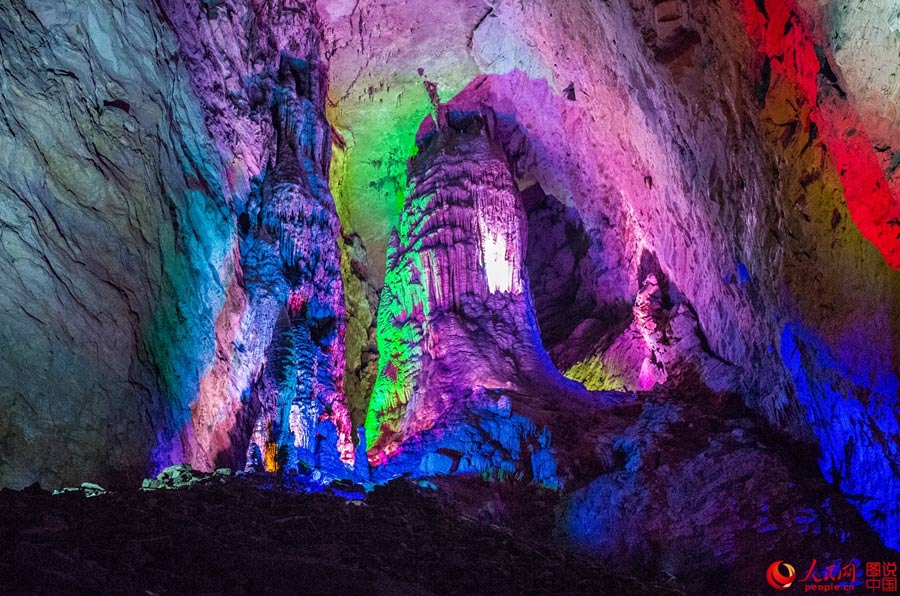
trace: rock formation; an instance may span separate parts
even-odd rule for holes
[[[491,125],[481,117],[439,108],[438,123],[427,119],[418,137],[419,153],[410,162],[411,192],[390,245],[384,289],[380,303],[378,333],[380,362],[366,425],[370,453],[376,462],[387,462],[403,442],[431,429],[469,401],[498,400],[501,409],[509,409],[509,393],[547,394],[578,393],[580,388],[558,374],[542,346],[532,308],[525,263],[526,242],[525,211],[507,160],[491,133]]]
[[[187,440],[193,464],[208,468],[224,452],[228,465],[246,464],[258,470],[297,469],[301,462],[338,470],[354,461],[352,430],[343,389],[345,308],[341,276],[340,225],[328,185],[332,133],[324,114],[328,72],[321,60],[320,27],[313,3],[299,2],[255,2],[245,6],[219,7],[213,17],[176,2],[166,7],[180,37],[194,87],[203,99],[207,125],[231,161],[227,174],[235,193],[233,211],[240,242],[240,280],[247,300],[238,325],[210,375],[224,368],[228,383],[214,392],[202,393],[192,408],[192,421]],[[219,37],[224,27],[232,36]],[[221,76],[231,83],[223,89]]]
[[[254,189],[238,221],[243,228],[242,261],[250,300],[278,297],[271,343],[267,346],[265,366],[250,396],[262,410],[255,421],[247,464],[276,472],[280,468],[296,470],[301,461],[321,464],[336,448],[343,463],[352,464],[354,458],[350,422],[343,390],[345,310],[338,241],[341,228],[326,180],[331,148],[330,130],[320,106],[326,84],[325,72],[313,60],[282,55],[274,91],[273,122],[276,133],[275,146],[258,190]]]
[[[367,421],[370,457],[376,478],[401,472],[418,476],[473,474],[492,479],[521,478],[568,494],[559,508],[562,532],[609,563],[636,570],[644,566],[691,578],[691,588],[709,592],[722,582],[752,586],[756,572],[739,564],[769,552],[792,552],[811,547],[832,553],[869,552],[872,538],[855,509],[819,476],[809,453],[789,454],[783,441],[741,399],[737,367],[711,353],[694,309],[649,251],[643,251],[635,275],[642,281],[625,316],[628,326],[608,325],[605,338],[583,339],[596,324],[578,329],[595,311],[597,302],[581,294],[581,270],[590,273],[596,266],[578,239],[579,223],[538,187],[520,194],[508,152],[528,150],[516,142],[518,131],[486,105],[472,101],[488,81],[479,81],[451,102],[437,106],[437,122],[427,118],[418,136],[418,152],[410,162],[410,194],[390,246],[378,328],[380,366]],[[616,361],[623,368],[614,388],[630,391],[590,392],[561,378],[542,347],[542,336],[577,351],[600,349],[592,366],[568,372],[573,376]],[[534,296],[550,325],[541,333],[532,303],[531,273],[548,293]],[[723,561],[730,571],[714,578],[693,574],[706,568],[709,560]],[[582,380],[603,390],[612,379],[588,376]],[[553,225],[530,231],[526,225],[545,221],[549,211]],[[502,260],[489,257],[498,244]],[[480,223],[488,218],[498,223],[486,228]],[[771,531],[782,526],[791,530],[786,534]],[[563,250],[554,260],[546,252]]]
[[[345,306],[341,281],[340,228],[328,187],[331,133],[323,112],[327,86],[315,6],[304,2],[216,3],[216,10],[176,1],[161,3],[109,3],[88,8],[38,2],[3,6],[4,79],[4,195],[9,203],[7,277],[22,280],[4,289],[3,344],[20,347],[3,359],[3,448],[9,462],[32,461],[29,466],[0,463],[4,484],[21,485],[37,480],[55,484],[91,477],[105,480],[185,461],[203,469],[243,465],[253,427],[272,427],[263,449],[313,441],[324,432],[339,461],[352,461],[351,427],[342,391]],[[295,397],[274,390],[274,379],[291,367],[301,371]],[[13,369],[43,370],[13,384]],[[53,411],[45,409],[47,391],[56,395]],[[42,55],[29,55],[25,46],[44,46]],[[292,349],[284,350],[285,334],[296,335]],[[35,457],[29,456],[30,444],[42,445]],[[62,123],[49,115],[74,114]]]

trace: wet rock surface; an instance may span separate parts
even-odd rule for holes
[[[522,536],[493,522],[501,519],[489,511],[473,515],[447,504],[440,491],[418,489],[404,480],[378,487],[363,500],[348,500],[325,493],[304,494],[273,487],[271,477],[230,478],[217,477],[174,491],[124,491],[88,499],[76,494],[56,496],[38,490],[0,491],[0,590],[5,594],[186,594],[423,595],[440,594],[479,595],[534,594],[663,595],[684,593],[673,587],[663,587],[659,579],[626,577],[555,545],[546,536]],[[455,491],[482,499],[483,486],[459,487]],[[543,516],[552,518],[552,496],[544,502]]]

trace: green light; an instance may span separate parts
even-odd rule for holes
[[[583,384],[590,391],[626,390],[625,381],[622,374],[610,369],[604,365],[600,355],[596,355],[575,364],[565,371],[564,376],[572,380]]]

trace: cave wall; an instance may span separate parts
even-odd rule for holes
[[[149,3],[114,2],[102,3],[12,2],[0,7],[2,124],[0,158],[3,284],[0,290],[0,484],[19,487],[38,481],[51,485],[132,474],[132,480],[179,429],[216,349],[213,326],[234,277],[234,234],[223,198],[227,192],[218,178],[219,157],[204,127],[202,113],[178,59],[178,41]]]
[[[343,240],[328,185],[332,134],[323,113],[328,80],[321,59],[321,29],[314,6],[305,2],[197,3],[167,2],[109,3],[87,7],[76,3],[18,2],[2,6],[4,128],[3,185],[5,268],[11,282],[3,285],[2,436],[0,483],[18,487],[37,481],[53,486],[84,481],[129,482],[166,465],[184,461],[206,470],[220,465],[243,466],[254,428],[266,451],[280,451],[299,441],[298,394],[309,389],[310,425],[329,422],[326,440],[338,468],[353,461],[352,428],[343,395],[344,302],[341,279]],[[279,359],[270,345],[286,307],[318,346],[291,350],[297,382],[293,396],[266,391],[266,362]]]

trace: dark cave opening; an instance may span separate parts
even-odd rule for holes
[[[521,192],[528,220],[528,235],[526,251],[526,263],[532,294],[533,305],[538,319],[543,343],[548,347],[558,344],[570,336],[579,323],[591,316],[597,306],[590,287],[583,275],[583,270],[590,270],[592,265],[588,252],[591,241],[586,232],[582,221],[576,209],[564,205],[556,198],[545,193],[537,182]]]
[[[628,327],[633,318],[631,304],[623,300],[598,301],[595,285],[599,269],[604,265],[597,262],[590,235],[577,209],[566,205],[552,195],[546,193],[539,183],[533,183],[520,191],[527,216],[528,231],[525,263],[530,285],[532,302],[543,345],[557,368],[563,372],[576,363],[596,353],[598,347],[605,348]]]

